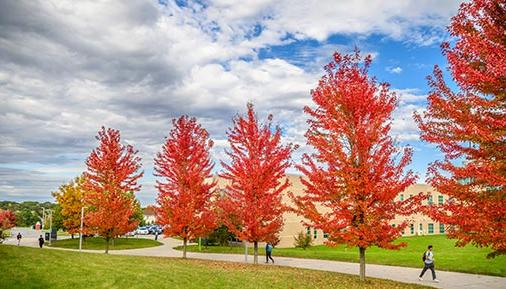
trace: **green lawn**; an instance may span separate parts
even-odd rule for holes
[[[408,246],[397,251],[380,249],[376,247],[367,249],[366,254],[366,262],[372,264],[378,264],[393,265],[411,267],[422,267],[421,257],[428,244],[434,245],[436,269],[472,273],[500,276],[506,276],[506,256],[501,256],[494,259],[487,259],[486,255],[491,251],[486,248],[478,248],[471,246],[467,246],[463,248],[453,246],[455,241],[447,238],[443,235],[435,235],[433,236],[405,237],[399,239],[398,242],[407,242]],[[351,262],[359,262],[358,249],[354,248],[347,248],[343,246],[332,248],[324,246],[314,246],[305,250],[297,248],[275,248],[273,252],[273,257],[280,256],[319,259],[344,261]],[[227,253],[244,254],[244,247],[227,247],[211,246],[206,249],[203,245],[202,252],[219,253]],[[192,245],[187,248],[192,252],[198,252],[198,246]],[[260,252],[263,256],[264,252],[263,247]],[[252,248],[249,253],[252,254]]]
[[[135,249],[142,248],[153,247],[162,245],[163,244],[155,240],[140,238],[118,238],[114,240],[114,245],[111,240],[109,249],[114,250]],[[83,241],[83,249],[100,250],[105,250],[105,239],[98,237],[94,238],[85,238]],[[67,239],[52,241],[51,247],[57,247],[71,249],[79,249],[79,238],[74,239]]]
[[[0,288],[22,288],[53,288],[57,289],[104,288],[110,289],[121,288],[151,288],[155,289],[166,288],[199,288],[317,288],[366,289],[390,288],[395,289],[420,288],[429,288],[421,286],[371,278],[365,284],[361,284],[356,276],[327,272],[275,266],[251,265],[233,263],[154,257],[141,257],[84,253],[2,245],[0,245],[0,267],[3,271],[0,275]]]

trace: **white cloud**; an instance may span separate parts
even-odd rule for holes
[[[50,191],[57,188],[57,183],[68,179],[61,172],[82,168],[85,157],[96,144],[94,136],[101,125],[121,129],[123,139],[139,148],[145,168],[151,167],[154,154],[159,148],[170,127],[170,118],[185,114],[197,116],[215,140],[214,156],[222,158],[226,145],[225,132],[234,114],[244,110],[246,101],[253,101],[261,118],[272,112],[284,129],[286,141],[304,144],[305,118],[302,107],[311,103],[309,93],[323,73],[321,66],[334,50],[347,51],[350,47],[326,43],[328,37],[337,34],[363,36],[375,33],[398,40],[426,45],[438,37],[457,5],[454,1],[312,1],[243,1],[239,6],[233,1],[209,1],[205,6],[192,2],[190,7],[180,7],[170,0],[165,7],[150,0],[115,1],[0,1],[0,160],[6,171],[0,175],[0,194],[23,194],[49,197]],[[401,102],[400,120],[394,123],[394,131],[403,137],[415,139],[416,130],[408,117],[421,97],[415,90],[399,90]],[[300,39],[321,41],[316,48],[309,48],[288,59],[259,59],[259,49],[291,43]],[[154,196],[151,177],[144,178],[146,199]],[[11,181],[14,170],[27,178]],[[44,171],[27,169],[44,164]],[[12,164],[24,164],[18,168]]]
[[[400,74],[402,72],[402,68],[398,66],[394,67],[387,67],[385,70],[390,73],[396,74]]]

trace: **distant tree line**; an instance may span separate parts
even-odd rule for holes
[[[23,201],[25,202],[4,201],[0,201],[0,209],[12,211],[16,217],[16,227],[32,227],[38,222],[42,223],[43,209],[52,209],[53,211],[52,227],[58,229],[63,228],[62,221],[60,205],[49,202]]]

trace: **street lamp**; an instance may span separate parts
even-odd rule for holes
[[[79,247],[79,251],[83,250],[82,249],[83,230],[84,215],[84,211],[85,207],[84,205],[81,209],[81,213],[80,228],[80,234]]]

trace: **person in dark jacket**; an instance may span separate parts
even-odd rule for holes
[[[39,242],[39,247],[42,248],[44,244],[44,242],[45,242],[43,237],[42,236],[41,234],[38,240]]]
[[[272,257],[272,252],[273,248],[272,244],[268,242],[266,245],[265,249],[266,251],[266,263],[269,263],[269,258],[274,264],[274,261]]]
[[[16,239],[17,237],[17,246],[19,246],[22,238],[22,236],[20,232],[18,233]]]

